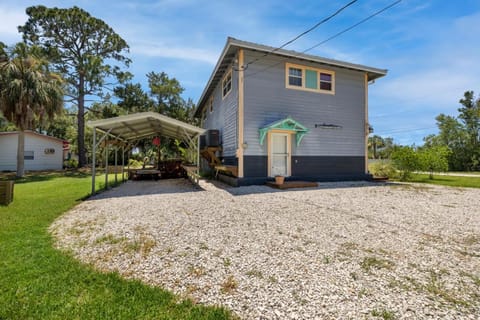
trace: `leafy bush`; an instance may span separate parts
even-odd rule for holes
[[[399,146],[393,151],[392,156],[392,160],[395,168],[400,171],[400,180],[404,181],[409,179],[412,172],[421,169],[420,157],[413,147],[405,146]]]
[[[76,159],[71,158],[71,159],[64,161],[64,167],[69,168],[77,168],[78,166],[78,160]]]
[[[421,170],[428,171],[429,173],[429,178],[433,180],[433,172],[443,172],[448,171],[448,158],[451,152],[447,147],[441,146],[435,146],[437,147],[425,148],[421,149],[418,153],[419,161]]]
[[[370,164],[369,167],[369,171],[373,176],[378,177],[396,178],[398,174],[396,170],[390,161],[386,160],[381,160]]]
[[[128,163],[130,167],[135,168],[141,168],[143,166],[143,162],[133,159],[129,159]]]

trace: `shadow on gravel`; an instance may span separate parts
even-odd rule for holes
[[[204,191],[200,187],[193,185],[188,179],[180,178],[179,179],[151,180],[142,180],[134,181],[130,180],[111,189],[99,193],[87,199],[90,200],[97,200],[111,198],[127,197],[149,195],[167,194],[190,193]],[[173,202],[172,205],[176,205]]]
[[[238,187],[224,187],[223,189],[228,192],[234,196],[238,196],[254,194],[271,193],[296,192],[305,192],[315,190],[329,189],[327,190],[350,188],[361,188],[381,186],[397,186],[400,184],[398,183],[382,181],[381,182],[361,181],[345,181],[343,182],[318,182],[318,187],[301,188],[279,189],[275,188],[265,185],[258,185]]]

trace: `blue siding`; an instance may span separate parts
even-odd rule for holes
[[[237,123],[238,107],[238,72],[234,70],[232,72],[232,91],[224,98],[222,98],[222,80],[215,89],[213,94],[214,98],[213,103],[213,113],[206,109],[206,119],[203,127],[206,129],[216,129],[220,130],[220,134],[224,157],[228,157],[235,156],[238,142],[238,127]]]
[[[267,143],[259,144],[259,128],[277,120],[290,116],[305,126],[310,130],[298,147],[292,146],[292,156],[365,156],[365,88],[363,72],[315,64],[289,58],[287,62],[328,70],[335,71],[335,95],[289,89],[285,88],[285,58],[269,55],[250,65],[245,72],[245,135],[244,140],[248,143],[248,147],[245,151],[245,156],[254,156],[267,155]],[[250,61],[263,54],[245,50],[245,61]],[[342,126],[336,129],[315,128],[315,124],[324,123]]]

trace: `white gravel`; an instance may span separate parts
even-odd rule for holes
[[[194,187],[186,180],[130,182],[85,201],[57,220],[50,228],[60,249],[71,251],[78,259],[105,271],[116,271],[128,278],[137,278],[147,283],[164,287],[200,303],[225,306],[244,319],[395,319],[480,319],[480,190],[409,184],[381,184],[361,182],[322,183],[316,188],[280,191],[264,186],[232,188],[216,183],[201,181],[201,189]]]

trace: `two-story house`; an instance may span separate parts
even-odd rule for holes
[[[369,132],[368,113],[368,84],[387,74],[386,70],[285,50],[229,38],[197,105],[195,116],[202,119],[201,126],[206,129],[216,129],[220,131],[221,152],[219,156],[226,165],[237,166],[235,184],[242,185],[263,183],[276,175],[282,175],[290,179],[317,181],[334,180],[356,180],[369,178],[367,163],[367,141]]]

